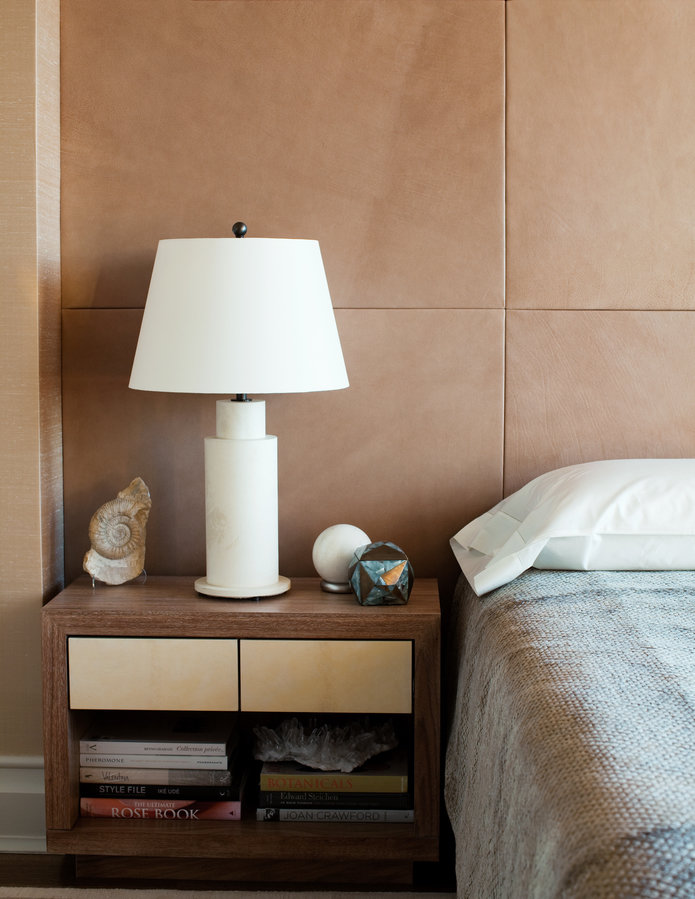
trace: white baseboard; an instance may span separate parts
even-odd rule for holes
[[[0,852],[25,853],[41,853],[46,851],[44,772],[43,758],[34,756],[0,756]]]

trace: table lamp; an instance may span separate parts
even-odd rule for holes
[[[251,598],[278,595],[290,589],[291,580],[278,574],[278,535],[277,437],[265,434],[265,401],[250,400],[248,394],[308,392],[348,387],[348,381],[319,246],[316,240],[246,238],[247,225],[237,222],[231,238],[171,239],[159,241],[133,364],[129,386],[138,390],[235,395],[216,402],[216,436],[205,439],[206,576],[195,581],[195,590],[207,596],[225,598]]]

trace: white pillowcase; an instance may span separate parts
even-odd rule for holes
[[[681,570],[695,568],[695,459],[632,459],[593,462],[566,467],[541,475],[460,530],[451,540],[451,545],[463,572],[477,595],[482,595],[512,580],[530,567],[577,570]]]

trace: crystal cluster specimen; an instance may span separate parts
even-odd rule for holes
[[[367,722],[351,721],[343,725],[322,724],[314,727],[306,727],[296,718],[283,720],[276,729],[265,726],[254,727],[256,742],[254,754],[256,759],[267,761],[293,760],[308,767],[320,770],[351,772],[374,756],[395,747],[398,741],[393,724],[390,720],[374,727]]]

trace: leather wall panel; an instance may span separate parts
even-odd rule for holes
[[[202,2],[175,0],[65,0],[62,10],[62,212],[63,302],[66,307],[136,307],[144,305],[156,243],[162,237],[228,236],[235,219],[247,221],[250,236],[319,238],[336,307],[501,307],[503,303],[503,237],[504,4],[482,0],[350,0],[344,3],[313,0]]]
[[[543,471],[578,461],[625,456],[689,456],[693,454],[692,337],[695,183],[691,173],[695,8],[689,0],[562,0],[465,0],[381,0],[188,3],[181,0],[67,0],[63,5],[63,235],[65,470],[67,576],[79,574],[91,512],[139,474],[153,491],[147,569],[194,575],[204,568],[202,436],[214,431],[213,398],[138,394],[126,388],[140,317],[143,302],[158,238],[220,234],[242,216],[257,235],[318,237],[321,244],[352,384],[345,392],[268,398],[268,431],[279,435],[281,566],[288,575],[311,574],[310,548],[318,531],[343,519],[404,546],[419,576],[451,572],[450,534],[495,502],[507,493]],[[504,247],[506,89],[506,258]],[[506,260],[506,336],[503,287]]]
[[[689,0],[601,0],[516,0],[507,4],[507,305],[511,308],[695,309],[695,181],[693,173],[693,121],[695,117],[695,55],[691,49],[695,32],[695,5]]]
[[[695,354],[695,318],[689,312],[625,311],[514,311],[507,314],[507,378],[505,424],[505,493],[512,492],[537,475],[561,466],[600,459],[646,457],[692,457],[695,440]]]
[[[268,431],[279,437],[280,572],[289,576],[312,575],[311,550],[316,536],[332,523],[347,522],[361,526],[373,540],[392,539],[409,554],[417,576],[443,576],[456,570],[447,539],[466,521],[500,499],[502,486],[503,310],[337,310],[337,319],[351,386],[341,391],[266,397]],[[128,390],[127,384],[141,317],[140,310],[67,310],[63,311],[66,567],[68,580],[80,574],[91,514],[138,475],[144,478],[154,499],[148,526],[146,566],[148,572],[199,575],[204,571],[203,437],[214,433],[215,397],[151,393]]]

